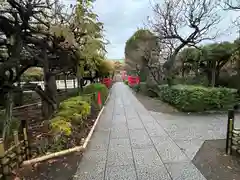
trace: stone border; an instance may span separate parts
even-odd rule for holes
[[[83,144],[83,145],[68,149],[53,153],[36,158],[24,161],[22,164],[22,166],[30,165],[36,163],[47,160],[53,158],[68,154],[74,152],[84,151],[86,148],[90,140],[98,122],[105,108],[106,104],[110,97],[111,93],[109,92],[108,96],[95,121],[93,126],[88,134],[88,135]]]

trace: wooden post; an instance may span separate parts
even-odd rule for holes
[[[234,110],[229,110],[228,113],[228,117],[227,132],[226,147],[226,154],[231,155],[232,153],[232,140],[234,125]]]
[[[23,133],[24,142],[26,157],[26,159],[30,159],[30,151],[29,142],[27,130],[27,121],[26,120],[22,120],[21,123],[22,123]]]
[[[3,165],[5,153],[4,142],[3,138],[0,138],[0,156],[1,170],[2,175],[3,179],[6,179],[6,177],[5,173],[9,173],[7,171],[8,169]]]
[[[19,166],[19,162],[20,164],[22,162],[21,149],[18,135],[18,131],[14,131],[14,143],[16,147],[17,160],[18,160],[17,166]]]

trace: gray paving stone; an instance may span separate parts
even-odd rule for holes
[[[107,151],[99,150],[97,151],[88,151],[84,152],[82,159],[83,162],[94,163],[100,164],[103,163],[103,164],[106,163],[107,157]]]
[[[143,167],[143,166],[139,168],[137,166],[137,172],[138,180],[171,180],[170,176],[165,167],[163,166],[165,165],[160,165],[162,166],[147,166]]]
[[[147,115],[139,114],[140,117],[143,123],[143,124],[151,122],[155,122],[155,119],[149,114]]]
[[[92,138],[91,138],[87,148],[89,149],[87,150],[107,150],[109,142],[109,137],[110,131],[96,131],[95,133],[94,131]]]
[[[81,162],[77,170],[77,171],[73,177],[73,180],[103,180],[104,178],[105,164],[102,163],[100,164],[95,163],[91,164],[88,162],[81,161]]]
[[[130,130],[133,129],[144,129],[144,128],[141,121],[139,119],[135,118],[133,119],[127,120],[127,125],[129,130],[130,128]]]
[[[165,163],[172,162],[179,162],[188,160],[188,158],[174,142],[168,137],[153,137],[152,139],[161,157],[163,162]]]
[[[188,157],[192,160],[198,151],[201,147],[204,142],[204,140],[176,140],[175,142]]]
[[[133,165],[129,166],[117,166],[107,167],[105,180],[137,180],[137,178],[135,170],[133,166]]]
[[[126,128],[118,128],[120,129],[115,128],[115,130],[111,130],[111,136],[110,134],[111,139],[114,138],[128,138],[129,137],[128,133],[128,129]]]
[[[121,148],[129,149],[131,148],[129,138],[123,139],[123,138],[121,139],[111,139],[110,142],[109,146],[109,150],[115,150]]]
[[[136,166],[139,167],[153,166],[161,166],[163,165],[163,161],[162,163],[161,159],[157,153],[158,152],[154,149],[156,148],[150,147],[152,148],[142,149],[133,149],[133,153]]]
[[[149,123],[145,123],[144,125],[150,137],[158,136],[162,137],[164,136],[168,136],[168,135],[164,129],[156,122],[147,122]]]
[[[145,130],[139,129],[135,129],[133,130],[129,130],[130,136],[132,147],[133,148],[144,148],[153,146],[153,145],[150,139]]]
[[[190,162],[183,162],[179,163],[175,163],[165,164],[173,180],[206,180],[206,179],[194,165]]]
[[[127,165],[131,165],[133,164],[133,160],[132,153],[130,148],[117,148],[113,149],[109,149],[108,153],[107,162],[107,166],[116,166]]]

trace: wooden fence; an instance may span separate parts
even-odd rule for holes
[[[226,154],[231,155],[233,151],[239,154],[240,154],[240,129],[234,127],[234,125],[235,115],[234,110],[229,110],[228,113],[228,121],[227,130],[226,147]]]
[[[19,167],[22,163],[25,160],[30,159],[31,155],[30,154],[30,149],[28,136],[27,131],[27,124],[26,120],[21,120],[21,125],[19,131],[14,131],[13,134],[13,140],[14,138],[13,145],[11,145],[9,149],[5,149],[4,141],[1,137],[0,142],[0,179],[6,180],[9,179],[12,174],[12,171]]]

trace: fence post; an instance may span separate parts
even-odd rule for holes
[[[1,168],[1,172],[3,179],[6,179],[6,177],[5,173],[9,173],[7,171],[9,170],[6,168],[5,167],[3,161],[4,163],[5,150],[4,146],[4,142],[3,138],[0,138],[0,158]]]
[[[234,110],[230,109],[232,110],[228,110],[228,119],[227,128],[227,132],[226,147],[226,154],[231,155],[232,153],[232,140],[234,125]]]
[[[18,164],[22,161],[21,150],[19,139],[18,135],[18,131],[14,131],[14,143],[16,147],[16,152],[18,161],[17,165],[20,165]]]
[[[23,130],[24,145],[25,147],[24,148],[26,155],[26,159],[30,159],[30,152],[29,141],[27,129],[27,121],[25,120],[23,120],[21,121]]]

